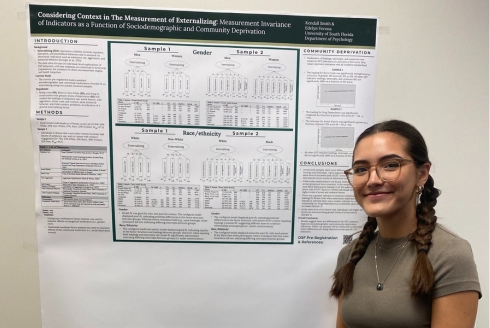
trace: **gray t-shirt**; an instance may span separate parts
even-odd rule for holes
[[[386,239],[379,236],[377,253],[379,278],[384,284],[383,290],[379,291],[375,288],[378,283],[374,261],[375,237],[368,247],[364,256],[356,266],[354,273],[354,286],[352,292],[344,296],[341,308],[341,313],[345,324],[350,328],[407,328],[430,327],[432,299],[461,291],[477,291],[481,297],[480,285],[471,247],[467,241],[448,231],[437,224],[432,236],[432,245],[428,255],[434,269],[435,281],[433,295],[425,297],[412,298],[410,290],[411,275],[417,252],[414,244],[409,242],[400,254],[402,247],[407,241],[406,237],[395,239]],[[349,260],[355,241],[341,249],[339,254],[336,271]],[[392,272],[386,277],[392,266]],[[393,264],[400,253],[398,261]]]

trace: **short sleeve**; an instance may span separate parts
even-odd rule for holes
[[[440,297],[458,292],[467,291],[478,291],[480,299],[482,295],[478,277],[477,269],[470,244],[465,240],[458,237],[447,239],[440,243],[435,240],[433,246],[434,246],[429,253],[429,258],[433,266],[435,277],[433,298]]]

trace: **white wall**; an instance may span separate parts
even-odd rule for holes
[[[479,271],[484,297],[480,300],[477,327],[489,327],[489,241],[489,129],[489,86],[488,82],[489,66],[489,13],[488,0],[413,0],[409,1],[355,0],[304,1],[290,0],[207,1],[179,0],[178,7],[193,9],[250,11],[337,15],[378,16],[380,20],[379,48],[375,120],[398,118],[411,122],[421,130],[429,146],[436,186],[444,191],[436,208],[440,221],[466,239],[472,244]],[[42,250],[37,248],[34,213],[34,187],[33,154],[29,118],[29,94],[26,17],[25,2],[17,0],[0,2],[1,59],[0,72],[0,151],[1,201],[0,228],[0,328],[41,327],[37,255]],[[84,4],[160,7],[176,8],[177,2],[168,0],[141,0],[137,2],[124,0],[106,0],[81,2],[69,1],[65,3]]]

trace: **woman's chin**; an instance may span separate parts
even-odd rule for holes
[[[370,205],[371,206],[364,206],[363,209],[366,214],[370,217],[376,217],[383,216],[385,213],[386,215],[386,208],[383,207],[379,208],[378,206],[374,206]]]

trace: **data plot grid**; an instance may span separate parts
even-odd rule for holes
[[[351,107],[355,106],[356,85],[348,85],[326,84],[320,84],[318,87],[318,106],[340,106]]]
[[[321,127],[320,130],[320,141],[319,148],[354,148],[354,127]]]

